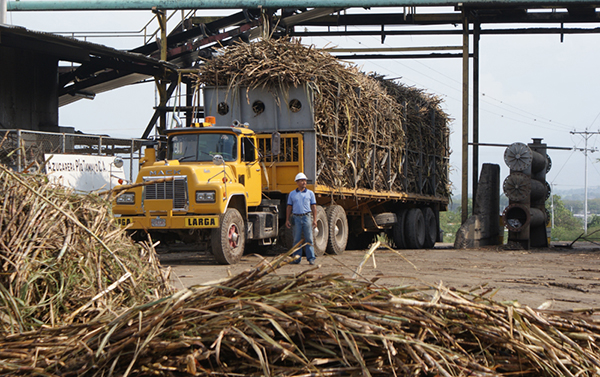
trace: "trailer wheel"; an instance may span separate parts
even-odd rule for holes
[[[407,211],[404,209],[402,209],[397,212],[396,216],[398,221],[392,226],[392,238],[395,244],[398,249],[407,249],[406,241],[405,222]]]
[[[404,228],[406,239],[406,246],[411,249],[419,249],[423,248],[424,243],[425,239],[425,223],[423,213],[419,208],[413,208],[408,211],[405,221],[405,228]]]
[[[348,237],[348,223],[345,211],[340,205],[332,205],[327,208],[327,216],[329,228],[329,240],[327,248],[328,253],[339,255],[343,253],[346,248]]]
[[[220,219],[220,227],[212,230],[211,238],[212,252],[215,258],[219,264],[236,264],[241,258],[244,252],[246,235],[243,218],[237,209],[229,208]]]
[[[434,211],[429,207],[423,207],[422,209],[424,218],[425,232],[424,242],[423,247],[427,249],[433,248],[437,239],[438,235],[437,227],[437,223]]]
[[[329,229],[326,212],[322,206],[317,206],[317,228],[313,232],[313,239],[315,256],[319,257],[324,255],[327,248]]]

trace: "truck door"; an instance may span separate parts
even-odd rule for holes
[[[247,204],[250,206],[259,205],[262,198],[262,182],[261,167],[258,158],[255,139],[248,137],[242,137],[242,141],[241,145],[242,151],[242,160],[246,165],[244,181],[244,185],[246,189],[247,199]]]

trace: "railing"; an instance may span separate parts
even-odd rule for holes
[[[266,163],[277,162],[300,162],[299,149],[299,143],[300,135],[294,134],[287,135],[282,133],[280,140],[280,150],[278,154],[273,154],[271,135],[257,135],[259,153],[263,156]]]
[[[38,171],[45,171],[45,154],[73,154],[103,156],[113,156],[121,158],[124,162],[125,176],[129,177],[129,181],[133,181],[139,169],[139,161],[141,157],[143,139],[130,139],[114,138],[106,136],[62,133],[56,133],[20,130],[0,130],[0,162],[18,172],[27,171],[31,172]]]

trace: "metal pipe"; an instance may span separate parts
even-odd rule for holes
[[[468,112],[469,108],[469,50],[469,24],[466,10],[463,8],[462,14],[463,16],[463,35],[462,80],[462,159],[461,208],[461,223],[465,223],[467,220],[469,215],[468,208],[468,155],[469,133],[469,124],[468,120],[469,116]]]
[[[503,147],[505,148],[510,146],[512,144],[492,143],[478,143],[476,144],[480,146],[493,147]],[[547,146],[546,149],[559,150],[571,151],[576,150],[584,150],[572,147],[565,147],[551,146]],[[469,145],[474,145],[474,143],[469,143]]]
[[[457,0],[230,0],[226,1],[220,0],[130,0],[126,1],[120,0],[57,0],[53,1],[34,0],[30,1],[8,1],[8,11],[50,11],[54,10],[69,11],[94,10],[149,10],[153,8],[178,10],[183,9],[221,9],[268,8],[345,8],[351,7],[366,8],[372,7],[431,6],[456,6]],[[568,4],[595,5],[598,1],[586,0],[528,0],[528,4],[537,5],[564,7]],[[484,2],[486,6],[500,5],[521,4],[521,0],[496,0]],[[481,5],[481,0],[461,0],[462,6]]]

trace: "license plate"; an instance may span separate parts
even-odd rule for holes
[[[122,227],[124,227],[134,222],[132,218],[123,217],[119,217],[115,219],[118,225],[119,225]]]
[[[219,216],[195,216],[193,217],[185,217],[185,226],[188,228],[214,228],[219,226]]]
[[[166,219],[157,217],[158,218],[155,218],[151,219],[151,226],[154,227],[166,227]]]

